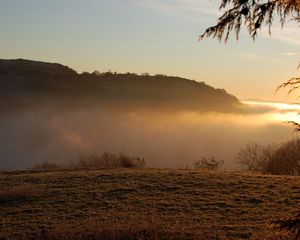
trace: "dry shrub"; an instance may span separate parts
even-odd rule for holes
[[[269,161],[267,161],[264,167],[265,172],[268,172],[273,174],[282,175],[291,175],[295,176],[300,175],[300,139],[294,139],[283,143],[277,147],[273,153],[273,154]]]
[[[98,154],[94,154],[82,156],[78,159],[77,164],[76,164],[78,168],[84,168],[101,169],[122,168],[132,168],[145,167],[145,160],[139,157],[135,157],[129,156],[124,153],[117,154],[106,152],[105,152],[100,155]]]
[[[29,185],[20,185],[16,186],[7,187],[0,189],[0,204],[10,203],[15,202],[24,201],[33,200],[38,197],[41,196],[41,190],[36,187]]]
[[[45,170],[53,170],[68,169],[66,170],[73,169],[103,169],[126,168],[141,168],[145,167],[145,161],[143,158],[130,156],[124,153],[116,154],[108,152],[103,152],[101,155],[96,153],[87,155],[81,155],[75,162],[71,161],[70,165],[61,166],[54,163],[46,162],[41,164],[37,164],[32,167],[32,170],[38,170],[36,171]]]
[[[201,159],[195,162],[195,169],[211,170],[215,170],[220,169],[223,165],[224,161],[220,160],[218,160],[214,157],[206,158],[208,157],[202,157]]]

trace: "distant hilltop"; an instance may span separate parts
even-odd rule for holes
[[[81,74],[70,68],[61,64],[35,61],[20,59],[14,60],[0,60],[0,109],[11,109],[44,106],[64,106],[80,108],[93,107],[106,107],[142,109],[173,110],[182,110],[205,111],[227,112],[238,111],[242,105],[238,99],[234,96],[221,89],[216,89],[204,83],[181,78],[162,75],[157,75],[151,76],[147,74],[141,75],[130,73],[123,74],[108,72],[101,73],[97,71],[90,73],[85,72]]]
[[[74,70],[68,67],[61,64],[55,63],[51,63],[36,61],[20,59],[10,60],[4,60],[0,59],[0,75],[22,74],[38,73],[59,74],[76,74],[78,73]]]

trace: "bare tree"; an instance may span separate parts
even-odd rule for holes
[[[274,152],[270,160],[265,167],[268,172],[273,174],[282,175],[291,175],[296,176],[300,175],[300,139],[294,139],[280,145]]]
[[[246,144],[243,148],[241,148],[237,155],[237,161],[245,170],[277,175],[291,175],[296,176],[300,175],[300,139],[294,139],[285,143],[277,144],[261,145],[257,143],[250,143]]]
[[[260,171],[261,169],[262,162],[264,161],[264,146],[261,145],[257,143],[248,143],[242,148],[241,148],[237,155],[237,163],[247,170],[248,171]]]

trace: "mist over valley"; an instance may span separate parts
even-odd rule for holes
[[[120,74],[109,72],[79,73],[64,65],[18,59],[20,60],[0,60],[0,160],[0,169],[6,170],[31,168],[35,163],[52,162],[63,165],[75,160],[81,155],[107,151],[115,153],[122,152],[145,158],[148,167],[171,168],[193,168],[193,164],[200,158],[212,156],[224,160],[224,167],[228,169],[236,169],[235,157],[238,150],[246,143],[252,141],[263,143],[282,142],[292,137],[292,129],[281,122],[295,116],[296,108],[284,108],[272,103],[241,101],[224,90],[214,88],[204,83],[181,78],[161,75],[138,75],[130,73]]]

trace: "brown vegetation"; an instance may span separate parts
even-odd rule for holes
[[[275,232],[271,228],[252,234],[241,234],[231,238],[226,237],[219,227],[214,225],[203,225],[195,222],[195,223],[188,225],[180,220],[172,221],[166,223],[154,218],[151,216],[146,219],[146,217],[139,215],[125,221],[116,222],[112,220],[105,222],[95,219],[90,219],[71,224],[60,223],[60,224],[50,228],[43,226],[37,227],[35,231],[28,234],[24,234],[21,239],[26,240],[32,239],[41,240],[81,240],[85,239],[118,240],[223,240],[234,239],[269,240],[298,240],[298,231],[295,236],[293,232],[285,229]]]
[[[278,220],[272,221],[272,224],[274,224],[276,228],[280,230],[280,231],[287,232],[294,234],[295,238],[295,240],[300,240],[300,211],[291,216],[283,218]]]
[[[47,162],[40,164],[35,164],[32,168],[32,170],[64,170],[87,169],[106,169],[129,168],[142,168],[146,166],[146,163],[144,158],[130,156],[125,153],[116,154],[108,152],[103,152],[101,155],[96,153],[87,155],[81,155],[74,163],[72,160],[70,164],[64,166],[53,163]]]
[[[260,173],[279,175],[289,175],[296,176],[300,175],[300,139],[293,139],[293,140],[280,144],[261,145],[256,143],[250,143],[245,145],[239,152],[237,156],[237,160],[240,165],[244,168],[249,171],[262,172]]]
[[[144,239],[153,239],[158,235],[171,237],[166,239],[180,239],[175,236],[180,236],[184,239],[201,239],[194,236],[207,236],[206,239],[254,239],[285,240],[292,239],[293,235],[285,232],[279,233],[268,230],[268,222],[282,218],[297,210],[300,204],[300,178],[296,177],[253,175],[214,171],[131,169],[123,169],[109,170],[86,170],[39,172],[18,172],[4,173],[0,175],[0,189],[28,186],[39,191],[41,195],[22,201],[2,201],[0,205],[0,238],[17,239],[45,234],[51,239],[72,239],[68,236],[90,236],[90,239],[96,239],[103,234],[102,239],[133,239],[136,235]]]
[[[22,185],[6,186],[1,186],[0,191],[0,204],[15,203],[19,203],[17,202],[32,200],[37,198],[42,195],[41,194],[41,190],[37,188],[32,185],[27,185],[29,184],[24,185],[20,184]]]
[[[205,157],[201,157],[201,159],[195,162],[195,169],[210,170],[215,170],[219,169],[223,166],[224,162],[223,160],[217,160],[216,157],[209,157],[211,158]]]
[[[224,235],[220,234],[217,228],[210,226],[192,225],[188,227],[184,224],[179,224],[179,222],[163,223],[156,219],[146,219],[145,216],[134,216],[136,217],[125,221],[116,222],[112,220],[108,222],[104,222],[100,220],[91,219],[72,224],[61,224],[56,226],[51,229],[42,227],[38,228],[35,232],[23,236],[24,239],[31,239],[33,238],[39,240],[45,239],[50,240],[77,240],[90,239],[113,240],[179,240],[186,239],[208,240],[225,239]]]
[[[98,169],[104,169],[123,168],[132,168],[145,167],[145,161],[143,158],[137,157],[132,157],[124,153],[117,154],[106,152],[105,152],[100,155],[96,154],[81,156],[75,164],[75,167],[79,168]]]

